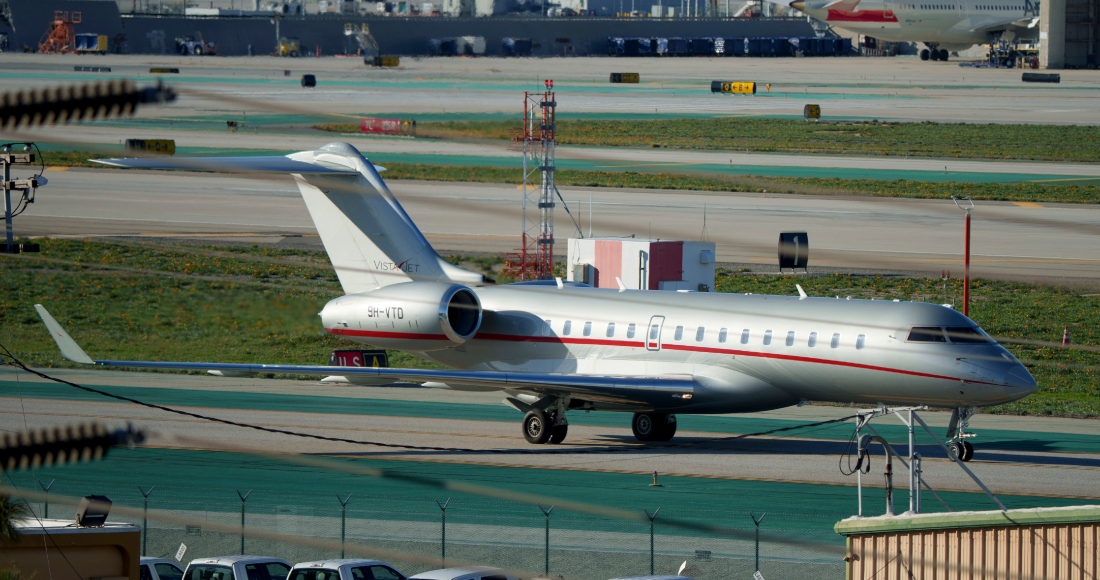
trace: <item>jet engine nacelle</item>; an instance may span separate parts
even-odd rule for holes
[[[451,283],[418,281],[391,285],[372,291],[348,295],[330,301],[320,314],[325,327],[330,333],[379,347],[423,351],[440,350],[461,344],[473,337],[479,329],[482,318],[481,304],[475,292],[467,286]]]

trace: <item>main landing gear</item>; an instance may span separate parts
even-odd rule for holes
[[[547,443],[558,444],[566,439],[568,432],[568,424],[565,420],[565,415],[563,411],[559,413],[556,409],[549,413],[536,410],[531,410],[525,414],[522,426],[525,439],[531,444],[543,444]]]
[[[922,49],[919,54],[921,60],[926,61],[930,60],[935,61],[948,61],[950,56],[948,51],[945,49],[937,49],[935,45],[930,45],[930,48]]]
[[[675,434],[677,427],[676,415],[671,414],[645,412],[634,414],[632,421],[632,429],[637,441],[670,441]]]
[[[975,433],[967,433],[968,421],[976,412],[976,408],[955,408],[952,413],[947,430],[947,445],[952,454],[963,462],[968,462],[973,458],[974,450],[972,444],[965,439],[976,437]]]

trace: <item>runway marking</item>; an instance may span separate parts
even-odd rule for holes
[[[1022,207],[1033,208],[1043,208],[1046,206],[1033,202],[1012,202],[1014,205]]]

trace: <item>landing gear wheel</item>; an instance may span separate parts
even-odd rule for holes
[[[942,49],[940,50],[939,51],[939,60],[945,62],[949,60],[949,53],[946,49]]]
[[[564,424],[562,425],[554,425],[550,436],[549,443],[554,444],[558,444],[566,439],[568,432],[568,424]]]
[[[669,414],[667,417],[665,422],[659,426],[657,434],[653,439],[655,441],[668,441],[672,439],[676,432],[677,428],[677,423],[675,415]]]
[[[659,426],[664,424],[666,419],[665,415],[653,413],[635,413],[632,420],[632,430],[636,439],[640,441],[649,441],[656,440],[660,430]]]
[[[952,441],[948,446],[950,452],[952,456],[957,458],[961,461],[966,461],[962,458],[964,458],[966,451],[964,444],[960,441]]]
[[[934,49],[930,51],[930,59],[933,61],[939,61],[940,59],[940,51]]]
[[[921,60],[924,61],[928,61],[930,58],[930,53],[929,49],[922,49],[919,54]]]
[[[200,45],[196,45],[194,49],[194,54],[197,56],[202,56],[204,51],[202,46]]]
[[[972,444],[966,441],[962,441],[963,449],[963,453],[960,457],[960,460],[964,462],[969,462],[973,458],[974,450]]]
[[[522,424],[524,437],[529,443],[536,444],[543,444],[550,440],[553,433],[553,429],[549,418],[546,414],[539,411],[531,411],[526,414]]]

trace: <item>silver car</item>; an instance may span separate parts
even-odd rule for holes
[[[283,560],[275,558],[259,556],[241,555],[194,559],[190,562],[184,574],[184,580],[285,580],[291,568],[290,564]]]
[[[471,566],[469,567],[464,567],[441,569],[420,573],[408,579],[410,580],[520,580],[516,577],[511,575],[504,569],[481,566]]]
[[[295,564],[287,577],[288,580],[407,580],[407,577],[390,565],[382,561],[362,559],[334,559]]]

